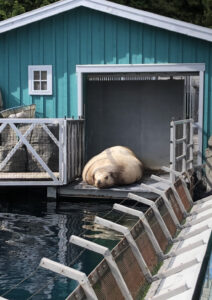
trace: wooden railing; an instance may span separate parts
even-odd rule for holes
[[[192,169],[194,160],[193,157],[194,146],[193,139],[193,135],[194,123],[193,119],[184,119],[186,120],[182,120],[172,121],[170,125],[170,168],[176,171],[182,172],[187,170]],[[173,183],[175,181],[175,177],[174,173],[171,173],[171,179]]]
[[[75,178],[81,175],[84,159],[84,120],[60,119],[0,119],[0,146],[1,150],[0,161],[0,185],[61,185],[65,185]],[[20,167],[20,162],[23,162]]]

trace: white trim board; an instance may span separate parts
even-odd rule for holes
[[[203,112],[204,92],[203,94],[204,88],[204,79],[205,63],[193,63],[191,64],[140,64],[132,65],[134,64],[124,65],[108,65],[76,65],[77,79],[78,103],[78,115],[79,117],[83,116],[83,75],[93,73],[133,73],[137,72],[142,73],[156,73],[162,72],[166,73],[179,72],[179,73],[194,72],[198,73],[200,79],[199,84],[199,100],[198,123],[194,124],[198,126],[198,142],[199,148],[198,159],[198,163],[201,164],[202,162],[202,149],[203,127]]]
[[[62,0],[57,2],[29,12],[20,15],[1,22],[0,23],[0,33],[6,32],[19,27],[53,16],[61,13],[81,6],[96,10],[101,12],[106,13],[123,18],[156,27],[175,32],[200,39],[212,41],[212,29],[207,28],[182,21],[177,20],[141,10],[122,5],[104,0]]]

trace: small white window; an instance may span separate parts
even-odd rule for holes
[[[30,65],[32,66],[28,66],[29,89],[29,94],[32,95],[52,95],[52,66],[50,65]]]

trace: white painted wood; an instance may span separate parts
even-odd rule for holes
[[[132,251],[144,275],[148,282],[152,282],[152,276],[146,263],[143,257],[138,248],[136,243],[131,234],[129,229],[126,227],[115,223],[104,219],[99,217],[95,217],[94,222],[95,223],[110,229],[112,229],[123,234],[127,240]]]
[[[130,232],[128,228],[126,227],[111,221],[101,218],[97,216],[94,219],[94,223],[98,224],[102,226],[116,231],[121,233],[126,236],[126,235],[130,234]]]
[[[184,138],[176,139],[176,144],[179,144],[187,140],[185,139],[187,138],[182,137]]]
[[[155,180],[155,181],[167,183],[170,187],[171,183],[171,180],[161,177],[158,176],[153,174],[154,175],[152,175],[149,177]]]
[[[29,95],[52,95],[52,65],[29,65],[28,68],[28,83]],[[47,89],[42,91],[40,86],[40,90],[35,90],[34,87],[34,79],[33,72],[35,71],[40,71],[38,72],[45,71],[47,72],[47,80],[43,80],[46,82],[47,82]],[[37,81],[41,82],[41,79]]]
[[[25,144],[28,149],[41,165],[46,172],[50,175],[53,180],[53,181],[58,182],[58,180],[56,176],[54,174],[49,168],[46,164],[40,157],[37,153],[29,143],[26,139],[17,128],[14,124],[9,124],[11,127],[16,133],[19,137],[21,141]]]
[[[188,166],[190,170],[191,169],[193,168],[193,149],[194,151],[193,146],[194,142],[193,141],[193,120],[190,124],[190,136],[189,145],[188,143],[187,148],[189,148],[189,160],[186,162],[190,165]],[[199,144],[198,146],[200,146]]]
[[[193,119],[183,119],[185,120],[180,120],[174,121],[175,125],[187,124],[193,122]]]
[[[62,181],[64,184],[65,186],[68,182],[68,178],[67,177],[68,173],[67,166],[67,147],[68,149],[67,142],[67,122],[65,119],[63,122],[63,142],[62,151],[60,148],[60,150],[63,154],[62,161],[63,159],[63,170]]]
[[[63,163],[63,152],[61,151],[59,151],[59,164],[58,168],[59,166],[60,181],[63,181],[63,166],[64,168]],[[63,149],[63,128],[62,123],[60,127],[59,125],[59,149]]]
[[[113,207],[113,209],[120,211],[124,213],[139,217],[140,221],[141,220],[145,230],[149,238],[156,253],[160,259],[163,259],[164,257],[163,251],[162,250],[147,220],[144,213],[140,211],[118,204],[114,204]]]
[[[78,281],[81,286],[83,289],[87,298],[87,299],[92,300],[98,300],[98,299],[87,277],[85,273],[79,271],[61,264],[46,258],[42,258],[41,263],[40,261],[40,266],[46,269],[50,270],[59,274],[65,276],[74,280]]]
[[[212,213],[208,213],[208,214],[196,219],[194,219],[188,222],[188,225],[191,226],[202,222],[210,218],[212,218]]]
[[[72,235],[70,238],[70,242],[79,246],[103,255],[108,264],[111,271],[117,284],[119,287],[121,292],[125,299],[129,300],[133,300],[133,299],[129,290],[120,272],[116,263],[111,254],[109,249],[105,247],[99,245],[93,242],[89,241],[86,240],[76,236]]]
[[[174,173],[176,176],[180,176],[181,174],[181,172],[175,170],[167,167],[166,166],[162,166],[161,169],[162,170],[170,173]]]
[[[176,133],[176,129],[175,125],[173,121],[171,121],[170,126],[170,169],[175,170],[176,168],[176,163],[175,159],[176,155],[175,153],[176,149],[176,136],[175,138]],[[170,172],[170,179],[172,183],[175,181],[175,174],[172,172]]]
[[[23,118],[25,119],[17,118],[1,118],[0,121],[0,123],[5,124],[3,123],[9,124],[13,123],[18,124],[51,124],[60,124],[65,119],[61,118],[37,118],[39,119],[34,118],[30,119],[31,118]],[[70,120],[72,119],[68,119],[66,120]]]
[[[168,289],[166,289],[161,293],[152,297],[152,300],[166,300],[170,299],[170,298],[178,295],[186,291],[190,288],[187,283],[179,283]]]
[[[176,162],[182,161],[182,167],[181,171],[184,172],[188,170],[193,168],[193,119],[186,119],[184,120],[172,121],[171,123],[170,136],[170,167],[171,169],[176,170]],[[176,139],[176,129],[178,125],[183,125],[183,138],[179,139]],[[181,142],[183,145],[182,153],[180,156],[176,157],[176,144],[180,144]],[[172,172],[170,172],[170,177],[172,181],[173,184],[175,180],[175,174]],[[189,125],[189,137],[187,137],[187,128]]]
[[[78,7],[82,6],[99,11],[130,20],[131,20],[149,25],[164,29],[205,40],[212,41],[211,34],[212,36],[212,31],[208,28],[181,21],[166,17],[156,14],[141,10],[118,4],[107,1],[91,0],[65,0],[58,3],[54,3],[50,5],[25,13],[20,16],[17,16],[5,21],[2,21],[0,25],[0,33],[4,32],[41,20]]]
[[[77,84],[78,100],[78,116],[80,119],[83,115],[83,74],[80,72],[78,72],[77,75]]]
[[[70,243],[72,243],[79,246],[87,249],[91,251],[93,251],[100,254],[104,256],[106,255],[110,255],[110,253],[109,249],[103,246],[99,245],[98,244],[84,239],[74,235],[73,234],[70,238]]]
[[[208,225],[204,225],[204,226],[198,228],[192,231],[191,231],[183,236],[181,236],[177,238],[174,239],[174,241],[175,243],[181,241],[183,241],[190,238],[203,232],[209,229],[210,227]]]
[[[183,154],[175,158],[176,161],[180,161],[181,160],[185,161],[186,155],[187,154]],[[184,169],[181,171],[186,171]],[[185,165],[185,164],[184,163],[184,165]]]
[[[181,64],[125,64],[117,65],[113,64],[101,65],[77,65],[76,68],[76,72],[79,73],[134,73],[153,73],[162,72],[166,73],[175,72],[196,72],[198,73],[205,70],[205,64],[203,63],[193,63],[191,64],[183,63]]]
[[[183,153],[182,157],[183,155],[182,164],[182,171],[186,171],[187,169],[186,161],[187,147],[187,124],[185,123],[183,123],[183,139],[184,137],[183,146]],[[191,124],[190,122],[189,126]],[[192,136],[193,138],[193,135]]]
[[[165,192],[156,188],[151,185],[141,184],[141,186],[150,191],[154,193],[158,194],[163,198],[164,202],[165,205],[174,223],[177,227],[180,227],[181,226],[172,207],[170,203],[165,194]]]
[[[160,273],[161,274],[155,275],[155,278],[159,279],[163,279],[168,277],[174,274],[182,271],[188,268],[193,266],[194,265],[199,263],[199,260],[197,258],[193,258],[195,259],[192,259],[186,262],[182,263],[179,265],[172,268],[170,268],[165,271]]]
[[[186,246],[175,250],[176,251],[172,251],[166,255],[168,256],[166,257],[174,257],[189,251],[194,249],[195,248],[199,247],[205,244],[204,240],[201,239]]]
[[[198,157],[198,165],[201,165],[202,163],[202,159],[203,155],[202,151],[203,147],[203,117],[204,93],[204,70],[202,70],[201,72],[200,70],[199,85],[199,101],[198,118],[198,124],[197,122],[198,130],[198,144],[199,148]]]
[[[44,130],[50,137],[59,148],[60,146],[59,141],[57,139],[49,129],[46,125],[47,124],[42,124],[42,127]]]
[[[153,201],[147,199],[131,193],[129,193],[128,196],[128,198],[136,201],[149,206],[151,207],[160,226],[165,236],[169,242],[170,244],[173,240],[172,239],[172,237],[162,217],[157,207]]]
[[[0,167],[0,171],[4,168],[9,160],[10,160],[17,150],[23,143],[24,142],[20,139],[16,145],[14,147],[7,155],[3,161],[1,162]],[[25,138],[30,134],[34,127],[34,124],[32,124],[27,130],[24,134],[23,137],[25,137]]]
[[[25,181],[21,180],[23,181],[7,181],[6,184],[8,186],[58,186],[63,185],[63,182],[60,182],[58,179],[58,182],[50,181]],[[0,181],[0,186],[5,186],[5,182],[4,181]]]
[[[67,136],[66,138],[67,132],[67,119],[1,119],[0,124],[0,130],[2,130],[8,125],[14,130],[19,138],[19,141],[7,155],[5,159],[1,162],[0,167],[1,171],[7,163],[15,153],[19,147],[24,143],[28,149],[42,166],[47,173],[54,182],[48,181],[17,181],[19,180],[13,181],[6,181],[7,186],[31,185],[34,186],[42,185],[43,186],[62,185],[67,183]],[[28,142],[26,138],[37,124],[42,126],[43,130],[47,133],[57,146],[59,149],[59,161],[61,168],[60,167],[59,180],[55,175],[48,167]],[[58,124],[60,133],[61,141],[58,141],[57,139],[48,128],[45,124]],[[30,126],[23,135],[16,126],[18,124],[29,124]],[[4,186],[6,182],[0,182],[0,186]]]
[[[77,75],[78,103],[78,115],[81,116],[83,115],[83,82],[82,77],[83,79],[83,74],[94,73],[137,73],[135,72],[143,73],[147,72],[149,73],[166,72],[164,73],[177,72],[197,72],[198,75],[199,73],[200,79],[199,106],[198,125],[199,129],[198,133],[200,150],[202,145],[203,111],[203,100],[204,102],[203,94],[204,78],[205,64],[193,63],[195,64],[144,64],[112,65],[106,64],[108,65],[77,65],[76,68]],[[181,121],[175,121],[175,124],[181,124]],[[185,119],[185,123],[190,123],[190,119],[186,120]],[[199,160],[198,164],[201,164],[201,160]],[[174,177],[173,173],[171,176]]]

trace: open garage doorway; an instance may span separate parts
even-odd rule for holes
[[[158,169],[164,165],[169,166],[170,158],[170,121],[194,117],[196,122],[201,122],[199,116],[199,72],[151,72],[109,73],[87,72],[83,77],[83,99],[85,123],[85,152],[86,161],[106,148],[117,145],[121,145],[126,146],[133,150],[149,169]],[[197,84],[198,89],[194,89]]]

